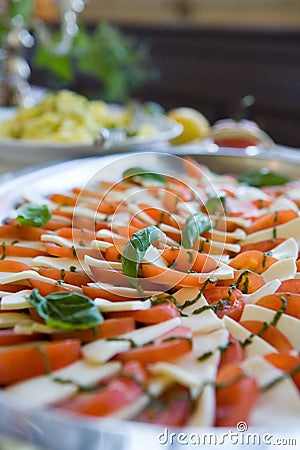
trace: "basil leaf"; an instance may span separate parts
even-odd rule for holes
[[[51,327],[67,330],[80,330],[93,328],[103,322],[103,318],[97,307],[92,300],[85,296],[74,292],[56,292],[43,297],[37,289],[33,289],[31,294],[27,299],[30,304],[35,308],[40,316],[45,320],[47,325]]]
[[[209,218],[205,213],[199,212],[188,217],[185,223],[185,227],[183,232],[182,243],[183,247],[188,249],[193,248],[194,243],[197,238],[206,231],[211,228],[211,223]]]
[[[141,181],[145,180],[148,181],[152,181],[157,182],[162,184],[166,184],[166,178],[164,175],[146,170],[140,167],[133,167],[124,171],[122,177],[123,179],[128,178],[133,178],[134,180]]]
[[[138,271],[139,265],[147,250],[152,243],[158,239],[165,238],[165,234],[161,230],[155,226],[149,226],[142,229],[133,234],[129,241],[125,245],[122,257],[122,268],[124,273],[129,279],[130,284],[137,289],[139,289],[138,280]]]
[[[17,221],[24,226],[41,227],[47,223],[51,217],[51,213],[47,205],[40,205],[32,203],[26,203],[17,209],[18,214],[16,218]]]
[[[239,177],[238,181],[247,185],[256,187],[275,186],[283,185],[292,180],[291,178],[285,175],[272,171],[267,168],[262,168],[259,170],[255,170],[249,171]]]
[[[209,214],[215,214],[219,208],[220,207],[222,206],[223,210],[225,207],[226,195],[224,194],[219,195],[221,196],[210,197],[207,201],[205,207]]]

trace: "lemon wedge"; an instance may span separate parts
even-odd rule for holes
[[[168,111],[166,115],[176,121],[183,125],[183,130],[181,134],[175,138],[170,141],[173,145],[179,145],[187,143],[196,139],[204,139],[209,135],[210,131],[210,124],[206,117],[202,113],[195,109],[190,107],[177,107],[179,108],[174,108]]]

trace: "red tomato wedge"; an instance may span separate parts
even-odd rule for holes
[[[270,363],[277,368],[282,370],[285,372],[290,373],[300,393],[300,357],[284,353],[272,353],[270,354],[264,355],[264,358]]]
[[[258,274],[249,270],[234,270],[234,279],[222,280],[218,280],[217,286],[228,286],[235,285],[239,289],[245,294],[249,294],[254,292],[263,286],[265,283],[264,279]]]
[[[176,385],[165,391],[162,396],[155,400],[142,412],[134,418],[135,421],[156,424],[164,426],[182,426],[186,424],[188,418],[192,408],[192,401],[190,397],[188,389],[180,385]]]
[[[135,320],[131,317],[121,317],[119,318],[108,318],[95,329],[68,331],[57,333],[51,334],[51,340],[72,339],[78,339],[84,343],[93,341],[99,339],[112,337],[127,333],[135,329]]]
[[[39,340],[43,339],[44,336],[42,334],[36,333],[30,335],[22,334],[16,334],[13,329],[2,329],[4,330],[0,330],[0,345],[3,346],[14,345],[22,343],[30,342]]]
[[[149,344],[142,347],[134,348],[126,352],[117,355],[116,358],[124,362],[132,360],[136,360],[143,364],[154,363],[158,361],[169,361],[191,351],[191,344],[192,332],[188,327],[179,326],[159,338],[160,339],[155,340],[153,344]]]
[[[229,364],[236,363],[243,361],[245,358],[245,351],[238,340],[232,336],[230,334],[228,343],[221,351],[221,357],[219,365],[219,370],[220,370],[225,366]]]
[[[271,228],[290,221],[298,217],[298,213],[293,210],[279,210],[271,213],[267,213],[254,220],[252,223],[245,231],[249,234],[265,229]]]
[[[290,342],[281,331],[278,330],[275,326],[271,325],[265,326],[263,322],[252,320],[247,321],[242,321],[239,323],[253,333],[265,340],[271,345],[276,348],[280,352],[289,352],[293,350],[293,347]]]
[[[81,355],[80,341],[73,339],[50,343],[44,342],[40,342],[14,347],[4,350],[0,350],[0,385],[7,385],[40,375],[43,375],[63,367],[72,363],[79,359]]]
[[[145,310],[133,311],[117,312],[108,314],[108,317],[132,317],[135,321],[140,322],[146,324],[153,324],[169,320],[175,317],[179,317],[180,315],[178,309],[173,302],[169,301],[165,301],[167,302],[153,306],[150,308]]]
[[[257,401],[259,389],[255,378],[250,375],[246,375],[238,364],[234,363],[225,366],[220,370],[219,370],[216,381],[216,416],[215,425],[221,427],[232,427],[237,425],[237,423],[242,421],[248,423],[252,411]]]
[[[205,291],[204,295],[206,299],[209,304],[216,307],[216,313],[219,318],[221,318],[226,315],[237,321],[239,320],[242,314],[245,304],[243,293],[237,288],[232,289],[227,287],[220,286]]]
[[[125,365],[120,376],[108,382],[106,386],[94,393],[88,393],[79,395],[74,398],[63,403],[58,406],[61,409],[70,411],[70,412],[93,416],[107,416],[135,402],[143,393],[145,389],[147,381],[147,376],[145,371],[141,365],[135,361],[131,361]]]
[[[260,274],[267,270],[271,265],[278,261],[277,259],[262,252],[257,250],[250,250],[239,254],[232,259],[229,264],[232,267],[238,270],[245,270],[247,269],[253,272]]]
[[[284,313],[300,319],[300,293],[296,294],[287,292],[288,293],[282,292],[278,292],[275,294],[271,294],[263,297],[256,302],[256,305],[271,309],[275,311],[279,311],[283,306],[283,300],[285,300],[286,308],[284,311]]]

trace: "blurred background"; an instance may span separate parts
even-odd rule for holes
[[[108,101],[123,102],[129,98],[157,102],[167,110],[179,106],[187,106],[199,109],[212,123],[223,118],[238,118],[240,114],[258,123],[277,143],[300,148],[300,0],[88,0],[78,15],[78,29],[70,50],[60,57],[48,51],[37,40],[25,50],[31,69],[29,80],[31,84],[52,89],[66,87],[92,98],[103,98]],[[34,10],[29,13],[49,24],[54,39],[59,39],[59,27],[60,19],[56,0],[34,0]],[[254,96],[246,111],[241,112],[239,102],[246,95]],[[25,5],[28,0],[13,1]]]

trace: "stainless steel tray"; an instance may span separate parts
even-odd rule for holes
[[[173,175],[180,174],[183,170],[181,156],[191,156],[215,171],[221,173],[240,173],[247,170],[267,167],[295,177],[299,177],[300,153],[290,150],[269,152],[253,150],[251,154],[238,150],[214,150],[188,146],[172,149],[172,155],[168,154],[170,147],[161,148],[161,152],[137,153],[125,155],[113,155],[75,160],[20,173],[0,183],[0,221],[4,220],[25,192],[33,196],[47,195],[52,192],[70,189],[74,186],[81,186],[96,178],[109,179],[113,177],[117,179],[128,166],[141,166],[151,170]],[[143,450],[195,448],[193,443],[182,444],[176,438],[163,444],[163,438],[159,439],[160,433],[165,433],[165,428],[161,427],[108,419],[67,418],[51,411],[42,411],[32,410],[0,391],[0,436],[8,436],[52,450],[94,450],[98,449],[113,450]],[[299,426],[285,427],[280,430],[261,429],[258,434],[262,437],[265,432],[283,439],[287,438],[300,440]],[[217,429],[203,430],[188,429],[186,433],[212,433],[218,439],[217,444],[221,442],[223,430]],[[222,448],[244,448],[240,439],[234,444],[227,440]],[[251,442],[246,448],[269,448],[270,444]],[[203,448],[212,448],[208,441],[200,446]],[[290,447],[286,444],[284,448],[296,448],[295,444]]]

